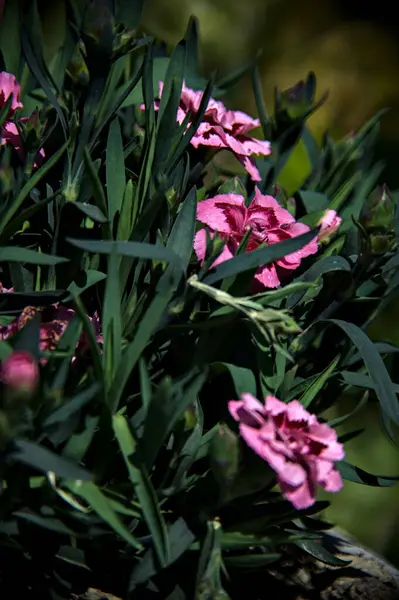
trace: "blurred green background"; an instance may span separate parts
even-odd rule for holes
[[[303,0],[299,3],[295,0],[146,0],[141,28],[173,46],[184,34],[190,15],[195,14],[200,22],[202,68],[206,75],[216,68],[222,73],[243,64],[262,49],[261,70],[264,93],[268,107],[271,111],[274,86],[284,89],[305,78],[309,70],[316,72],[319,96],[328,88],[330,100],[311,118],[310,127],[319,140],[327,128],[336,136],[344,136],[357,129],[380,108],[391,107],[381,124],[381,137],[376,154],[384,157],[387,167],[383,177],[391,189],[399,188],[399,170],[397,164],[399,153],[399,23],[396,16],[396,5],[388,0],[371,3],[358,0]],[[328,496],[333,503],[325,516],[355,535],[359,540],[384,555],[399,567],[399,486],[391,488],[372,488],[346,483],[344,491],[335,497]],[[365,428],[365,433],[347,444],[347,460],[373,473],[394,474],[399,473],[399,450],[390,445],[381,431],[377,409],[370,408],[362,417],[356,416],[347,429]],[[43,0],[39,3],[42,15],[43,30],[49,58],[60,42],[53,24],[65,18],[65,0],[50,2]],[[374,339],[387,339],[399,345],[399,304],[394,303],[370,332]],[[224,100],[230,106],[255,115],[255,105],[249,77],[236,85]],[[348,413],[348,399],[340,409]]]

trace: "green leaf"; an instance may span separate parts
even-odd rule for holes
[[[38,184],[42,179],[54,166],[65,152],[69,144],[69,139],[47,160],[44,163],[41,167],[34,172],[15,197],[9,207],[1,211],[0,224],[0,232],[3,232],[5,228],[19,209],[29,194]]]
[[[0,262],[14,262],[38,265],[54,265],[68,262],[68,259],[60,257],[49,255],[41,252],[37,252],[29,249],[15,246],[11,246],[7,247],[0,247]]]
[[[129,532],[116,513],[108,499],[93,482],[77,481],[73,482],[69,481],[63,484],[74,494],[84,499],[89,505],[109,526],[113,530],[132,547],[138,550],[142,549],[141,545],[135,537]]]
[[[253,554],[229,556],[228,555],[223,557],[223,560],[227,568],[251,570],[254,569],[256,570],[267,566],[275,562],[280,559],[282,555],[277,553],[263,553],[261,554]]]
[[[108,259],[108,267],[107,276],[102,313],[102,323],[104,334],[104,343],[103,362],[106,381],[108,389],[111,387],[114,377],[119,365],[122,351],[122,333],[121,310],[121,301],[119,279],[119,261],[116,252],[116,246],[113,246],[111,253]]]
[[[315,282],[320,276],[333,271],[342,271],[349,272],[351,271],[351,267],[348,261],[344,258],[340,256],[329,256],[320,259],[316,262],[304,273],[295,279],[294,283],[305,282]],[[305,290],[294,294],[288,298],[287,304],[287,308],[292,308],[303,298],[307,291]]]
[[[3,340],[0,340],[0,361],[4,360],[4,359],[12,353],[13,349],[9,343]]]
[[[117,13],[118,21],[126,25],[130,29],[135,30],[139,25],[144,4],[144,0],[119,0]]]
[[[146,464],[148,469],[151,469],[162,445],[167,439],[176,423],[190,405],[195,403],[198,394],[206,380],[206,373],[192,373],[179,382],[172,383],[168,378],[164,384],[159,386],[157,391],[152,398],[147,413],[144,424],[144,430],[141,442],[142,457]]]
[[[136,218],[136,214],[137,204],[135,196],[136,189],[133,185],[133,181],[129,179],[125,187],[120,217],[118,222],[117,237],[117,241],[126,241],[130,239],[131,234]]]
[[[367,375],[363,373],[354,372],[348,371],[342,371],[341,375],[343,379],[346,384],[351,386],[375,390],[375,384],[373,380]],[[399,392],[399,385],[392,383],[392,387],[397,395]]]
[[[7,73],[18,73],[21,57],[20,21],[21,19],[21,6],[19,1],[11,2],[7,2],[6,6],[4,1],[2,2],[3,12],[0,21],[0,48],[4,61]]]
[[[300,540],[294,543],[305,552],[320,561],[326,564],[333,566],[345,566],[349,565],[353,561],[349,560],[344,560],[337,557],[332,554],[319,543],[311,540]]]
[[[74,415],[90,402],[96,395],[100,388],[100,384],[96,382],[82,390],[77,392],[71,400],[65,399],[63,405],[55,410],[43,421],[42,426],[44,428],[52,427],[67,421],[70,417]]]
[[[8,454],[8,458],[14,461],[22,463],[43,473],[54,472],[56,476],[67,479],[91,480],[91,475],[87,470],[42,446],[34,442],[18,439],[13,442],[12,451]]]
[[[396,424],[399,424],[399,406],[393,385],[381,356],[377,351],[373,343],[361,329],[351,323],[335,319],[325,320],[325,322],[334,324],[341,328],[352,341],[361,355],[365,365],[373,382],[375,391],[380,402],[381,408]]]
[[[250,369],[227,363],[219,362],[210,363],[210,375],[226,371],[230,374],[232,380],[236,391],[237,397],[239,397],[244,393],[249,393],[256,397],[257,393],[257,387],[255,375]]]
[[[176,561],[188,550],[194,541],[195,537],[187,525],[183,518],[180,518],[171,525],[168,525],[168,537],[170,546],[169,565],[173,564]],[[147,581],[158,572],[158,568],[153,551],[149,550],[138,564],[133,569],[130,580],[128,589],[129,595],[136,587],[136,586]]]
[[[222,566],[220,542],[222,530],[220,522],[217,519],[207,522],[207,532],[201,548],[198,567],[195,587],[198,599],[214,598],[218,598],[220,593],[224,591],[221,584],[221,570]]]
[[[113,427],[115,435],[124,458],[129,475],[130,480],[133,486],[146,522],[150,532],[159,563],[163,567],[167,565],[169,561],[169,543],[166,525],[159,506],[159,500],[149,478],[144,465],[137,455],[137,444],[126,419],[121,413],[113,416]]]
[[[121,211],[126,183],[125,174],[125,167],[123,149],[122,135],[118,117],[115,117],[110,126],[106,151],[106,177],[108,205],[108,215],[112,227],[115,215]]]
[[[66,240],[72,245],[85,251],[95,254],[101,254],[110,255],[114,249],[116,253],[119,256],[159,261],[172,264],[179,269],[182,270],[182,263],[180,257],[169,249],[159,245],[144,243],[133,242],[80,240],[67,237]]]
[[[39,514],[34,513],[27,509],[21,511],[17,511],[13,512],[13,516],[38,526],[39,527],[58,534],[64,536],[72,537],[79,536],[75,531],[67,526],[60,520],[53,517],[46,517]]]
[[[342,477],[345,480],[364,485],[375,487],[390,487],[396,484],[399,480],[399,476],[393,476],[377,475],[371,474],[358,467],[355,466],[345,461],[342,461],[335,464]]]
[[[172,251],[175,255],[179,256],[184,270],[186,270],[189,264],[193,250],[193,244],[196,220],[196,210],[197,206],[196,189],[194,186],[190,191],[186,198],[182,204],[179,212],[170,233],[166,248]]]
[[[142,405],[146,413],[150,404],[152,395],[151,382],[148,372],[146,364],[143,358],[140,358],[139,363],[140,385],[141,399]]]
[[[323,388],[328,379],[332,376],[338,364],[340,359],[340,355],[338,355],[322,373],[320,373],[316,379],[312,381],[311,385],[307,388],[299,400],[304,407],[308,408],[311,403],[317,395]]]
[[[237,256],[220,264],[215,268],[211,270],[204,280],[207,285],[211,285],[219,281],[227,278],[272,262],[287,255],[297,251],[303,247],[315,238],[316,233],[312,231],[293,238],[264,247],[259,248],[251,252],[245,253]]]
[[[365,392],[360,400],[357,404],[355,408],[349,413],[345,415],[329,420],[328,423],[329,426],[335,428],[353,416],[363,408],[367,404],[369,396],[369,392]]]
[[[264,101],[262,85],[258,63],[254,67],[252,75],[252,82],[254,93],[255,100],[263,133],[265,140],[269,140],[271,135],[272,123],[270,118],[267,113],[266,106]]]
[[[66,302],[71,300],[73,297],[81,295],[81,294],[92,286],[105,279],[106,275],[98,270],[89,269],[82,273],[79,277],[79,281],[73,281],[67,288],[70,293],[65,299]]]
[[[91,350],[92,357],[95,375],[98,382],[104,382],[104,376],[102,366],[100,348],[96,336],[94,328],[85,310],[82,302],[79,296],[73,295],[74,304],[75,304],[76,311],[80,318],[85,332],[87,336],[89,346]]]
[[[141,319],[132,341],[124,351],[122,357],[115,379],[114,383],[108,396],[114,400],[113,412],[116,412],[127,382],[136,364],[143,352],[164,314],[178,284],[180,277],[176,277],[176,271],[173,266],[169,266],[159,281],[153,300],[144,315]]]
[[[108,219],[96,205],[85,203],[77,202],[72,203],[86,216],[92,220],[93,222],[103,224],[108,222]]]
[[[91,184],[93,196],[97,207],[102,215],[107,215],[107,204],[104,192],[104,190],[99,177],[98,172],[99,165],[96,167],[95,163],[93,162],[89,152],[88,148],[84,148],[84,161]]]
[[[153,59],[153,64],[151,76],[152,84],[152,95],[158,95],[158,87],[159,81],[164,81],[169,61],[169,57],[160,57]],[[133,105],[139,105],[144,102],[144,98],[143,93],[141,86],[137,86],[134,90],[130,92],[124,101],[121,107],[124,108]]]
[[[22,49],[27,64],[31,72],[35,77],[44,91],[46,97],[53,106],[58,116],[64,132],[65,137],[67,137],[68,127],[64,114],[55,94],[52,88],[56,88],[55,83],[48,69],[43,57],[42,50],[42,46],[40,20],[36,0],[32,0],[30,4],[30,11],[29,18],[25,20],[21,35]]]
[[[299,193],[301,199],[308,214],[317,211],[323,211],[329,208],[329,200],[327,196],[321,193],[306,190],[301,190]]]

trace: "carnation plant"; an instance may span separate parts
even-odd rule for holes
[[[379,115],[351,136],[337,142],[327,135],[319,148],[305,123],[326,99],[317,100],[314,74],[284,92],[276,92],[273,113],[266,113],[256,61],[231,74],[204,79],[198,67],[198,26],[192,19],[184,38],[167,57],[164,46],[138,30],[141,2],[110,3],[97,1],[68,2],[68,21],[57,53],[45,62],[37,2],[6,1],[1,23],[0,124],[0,350],[1,362],[0,419],[1,468],[0,587],[4,597],[71,598],[93,588],[125,598],[264,598],[264,575],[287,558],[309,556],[340,567],[347,564],[324,547],[324,534],[332,525],[319,517],[347,481],[376,486],[392,486],[398,477],[371,474],[345,461],[345,448],[360,432],[355,417],[371,403],[379,403],[382,428],[395,444],[399,418],[397,387],[390,379],[398,349],[383,339],[371,341],[366,331],[398,292],[396,196],[380,181],[383,165],[372,162]],[[229,89],[246,74],[251,76],[258,114],[256,118],[228,107]],[[299,145],[308,157],[295,190],[288,189],[283,176],[295,165]],[[348,392],[356,399],[355,411],[347,415],[333,410]],[[220,160],[223,152],[237,159],[235,173]],[[350,418],[354,429],[343,436],[339,428]],[[319,489],[328,493],[328,500],[318,499]]]

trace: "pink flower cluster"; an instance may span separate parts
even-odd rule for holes
[[[243,165],[254,181],[262,181],[253,156],[257,155],[266,156],[272,153],[270,142],[257,139],[248,134],[250,130],[260,126],[260,121],[240,111],[227,110],[223,103],[211,98],[207,106],[204,117],[191,141],[193,147],[205,146],[232,151],[236,157]],[[198,112],[204,92],[192,90],[183,84],[181,97],[177,115],[177,120],[181,125],[189,113],[188,127],[192,119]],[[163,88],[163,82],[159,82],[159,97],[162,98]],[[155,109],[159,110],[159,99],[155,104]]]
[[[0,339],[5,340],[13,336],[19,331],[33,318],[40,313],[41,317],[40,336],[40,351],[51,351],[55,349],[61,337],[65,331],[69,323],[76,314],[74,310],[69,308],[64,307],[58,304],[52,306],[44,309],[29,306],[24,309],[18,318],[17,318],[8,325],[0,326]],[[94,328],[99,343],[102,343],[103,339],[101,333],[99,318],[96,313],[90,320]],[[77,346],[77,353],[83,353],[88,347],[88,342],[86,334],[83,332]],[[43,365],[47,361],[43,359],[42,361]],[[3,288],[3,291],[12,291]]]
[[[20,98],[21,88],[14,75],[6,72],[0,72],[0,110],[4,107],[7,101],[11,98],[11,105],[5,122],[0,131],[0,146],[10,143],[23,161],[25,154],[21,138],[17,125],[13,119],[17,110],[23,108]],[[27,123],[32,120],[33,123],[34,116],[20,118],[19,123]],[[43,149],[40,149],[39,154],[40,159],[44,158],[45,154]],[[34,167],[38,166],[35,162]]]
[[[240,434],[248,445],[276,472],[278,483],[283,494],[297,509],[304,509],[314,504],[316,497],[316,489],[318,484],[327,492],[337,492],[343,487],[342,479],[334,464],[344,458],[344,449],[342,444],[338,442],[336,433],[329,425],[320,423],[315,415],[311,414],[296,400],[284,403],[272,396],[267,396],[264,404],[246,392],[239,401],[231,400],[228,405],[230,414],[239,424]]]
[[[238,194],[222,194],[198,203],[197,208],[197,220],[205,225],[212,239],[216,232],[226,243],[222,252],[214,262],[212,267],[232,258],[249,230],[251,231],[246,248],[247,252],[254,250],[262,244],[274,244],[300,235],[311,231],[308,226],[295,220],[289,211],[281,207],[277,200],[269,195],[262,195],[256,186],[254,201],[246,208],[244,197]],[[285,276],[300,266],[302,259],[318,252],[318,241],[330,236],[338,227],[341,220],[333,210],[328,210],[322,219],[319,236],[297,251],[283,257],[272,263],[260,266],[255,275],[256,287],[265,288],[277,288]],[[206,229],[202,228],[196,233],[194,241],[194,250],[199,261],[204,261],[206,254]]]

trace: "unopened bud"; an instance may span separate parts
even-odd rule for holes
[[[325,211],[324,215],[318,223],[321,228],[318,235],[319,242],[328,242],[332,236],[338,229],[342,221],[341,217],[338,216],[335,210],[330,209]]]
[[[27,398],[31,397],[37,389],[39,382],[39,367],[37,362],[30,352],[22,350],[18,350],[13,352],[6,358],[2,361],[1,368],[1,379],[6,388],[7,392],[15,396]]]

